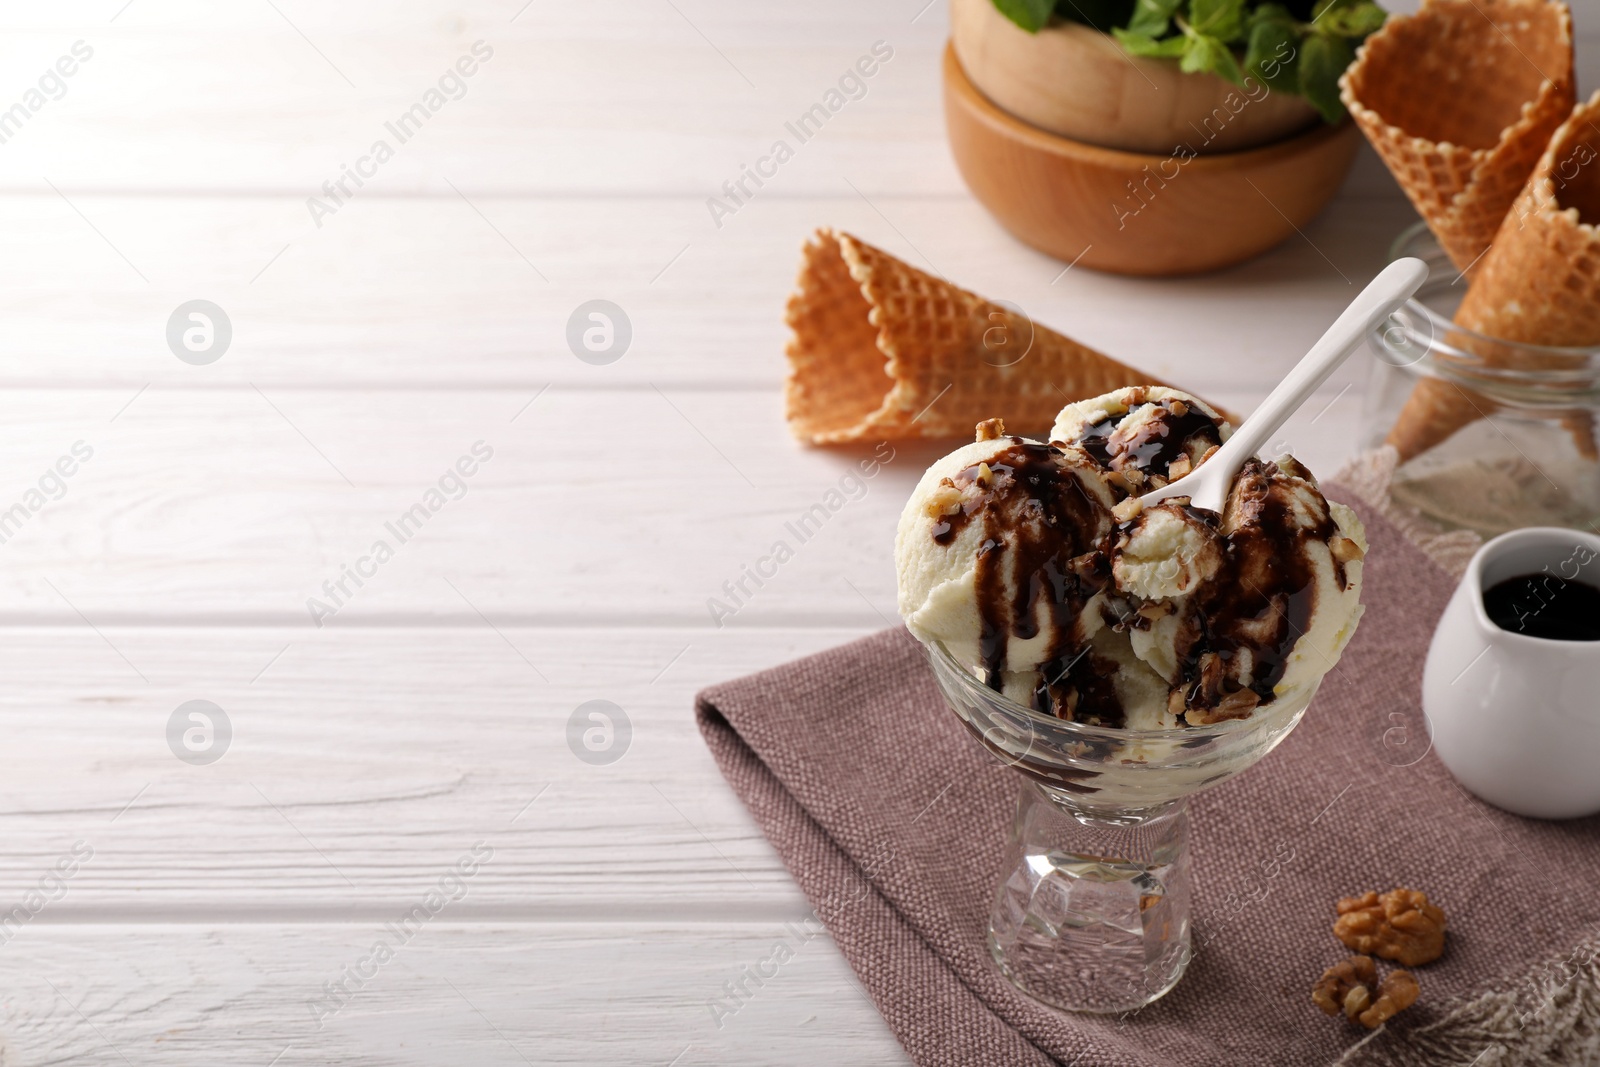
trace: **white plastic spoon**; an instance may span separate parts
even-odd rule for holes
[[[1141,496],[1141,504],[1148,506],[1173,497],[1188,496],[1194,506],[1221,513],[1236,474],[1245,461],[1264,447],[1275,433],[1359,346],[1367,334],[1407,301],[1429,276],[1426,264],[1417,258],[1402,258],[1387,266],[1355,299],[1298,364],[1286,376],[1252,414],[1212,456],[1191,473]]]

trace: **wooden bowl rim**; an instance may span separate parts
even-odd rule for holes
[[[956,54],[953,39],[947,41],[944,57],[944,76],[948,86],[963,98],[963,102],[979,119],[1011,139],[1023,141],[1033,148],[1074,161],[1110,169],[1136,171],[1149,164],[1177,158],[1173,153],[1159,154],[1140,153],[1092,145],[1041,129],[1003,110],[983,95],[969,79]],[[1313,149],[1323,142],[1347,134],[1352,126],[1351,119],[1347,116],[1333,127],[1322,121],[1305,131],[1266,145],[1236,151],[1197,154],[1181,161],[1185,169],[1234,171],[1243,165],[1266,164]]]

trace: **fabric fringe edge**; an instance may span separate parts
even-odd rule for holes
[[[1577,1067],[1600,1064],[1600,930],[1593,930],[1566,954],[1545,960],[1529,974],[1505,978],[1505,990],[1486,993],[1464,1002],[1438,1020],[1404,1030],[1385,1026],[1354,1046],[1337,1061],[1339,1067]]]

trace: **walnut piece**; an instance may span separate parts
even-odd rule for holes
[[[924,503],[924,512],[929,518],[936,519],[953,514],[961,509],[963,492],[947,481],[932,491]]]
[[[1355,952],[1374,955],[1412,967],[1432,962],[1441,956],[1444,948],[1446,920],[1441,908],[1429,902],[1425,893],[1401,887],[1380,895],[1375,891],[1339,900],[1336,905],[1338,915],[1333,932],[1345,946]]]
[[[1247,688],[1225,695],[1219,702],[1216,709],[1216,716],[1219,720],[1246,717],[1260,704],[1259,694]]]
[[[1003,419],[999,418],[993,418],[977,423],[975,429],[975,441],[980,442],[998,439],[1006,435]]]
[[[1152,623],[1173,613],[1176,609],[1170,601],[1160,600],[1146,600],[1137,607],[1135,615]]]
[[[1368,1029],[1374,1029],[1399,1012],[1409,1007],[1418,999],[1420,988],[1416,979],[1408,971],[1396,969],[1386,976],[1379,987],[1376,1001],[1358,1016],[1359,1022]]]
[[[1365,554],[1358,544],[1351,539],[1341,536],[1336,536],[1330,539],[1328,545],[1331,556],[1341,564],[1364,559]]]
[[[1275,460],[1274,464],[1285,477],[1301,479],[1313,485],[1317,484],[1310,472],[1291,455],[1287,453]]]
[[[1346,1011],[1346,1005],[1357,990],[1370,991],[1377,983],[1376,967],[1370,956],[1357,955],[1327,969],[1313,988],[1312,999],[1325,1014],[1332,1016]]]
[[[1142,512],[1143,508],[1142,498],[1135,496],[1129,496],[1116,504],[1112,510],[1113,518],[1120,524],[1125,524],[1130,522]]]
[[[1421,990],[1416,980],[1408,971],[1394,970],[1378,983],[1375,963],[1370,956],[1357,955],[1327,969],[1313,988],[1312,1000],[1326,1014],[1333,1016],[1343,1014],[1348,1020],[1359,1023],[1368,1029],[1375,1029],[1416,1001]]]

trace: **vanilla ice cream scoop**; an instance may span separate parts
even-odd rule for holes
[[[900,612],[912,633],[925,642],[938,641],[995,689],[1004,689],[1007,674],[1028,676],[1029,684],[1089,716],[1118,725],[1122,716],[1112,687],[1101,685],[1091,657],[1082,654],[1105,620],[1099,603],[1112,578],[1109,551],[1115,539],[1114,496],[1101,471],[1080,453],[1005,434],[996,421],[980,427],[980,439],[936,461],[923,476],[899,522],[896,549]]]
[[[1170,388],[1139,386],[1127,388],[1066,406],[1058,415],[1049,438],[1054,444],[1077,447],[1113,476],[1115,481],[1134,495],[1186,475],[1231,436],[1232,428],[1216,410],[1191,395]]]
[[[1359,588],[1366,535],[1352,510],[1327,501],[1308,472],[1288,456],[1273,464],[1251,458],[1235,479],[1224,515],[1193,510],[1216,521],[1214,542],[1188,556],[1208,562],[1188,565],[1184,578],[1206,572],[1186,589],[1179,580],[1154,589],[1142,607],[1145,614],[1160,614],[1146,625],[1142,614],[1128,631],[1136,654],[1172,685],[1173,708],[1181,707],[1189,725],[1241,717],[1294,689],[1315,685],[1337,661],[1360,618]],[[1168,500],[1144,512],[1131,524],[1136,531],[1140,522],[1182,503]],[[1221,547],[1221,565],[1210,567],[1212,547]]]
[[[1147,509],[1139,509],[1123,526],[1113,553],[1113,572],[1117,588],[1135,597],[1150,600],[1188,596],[1217,576],[1226,561],[1227,546],[1211,515],[1177,502],[1169,502]]]

